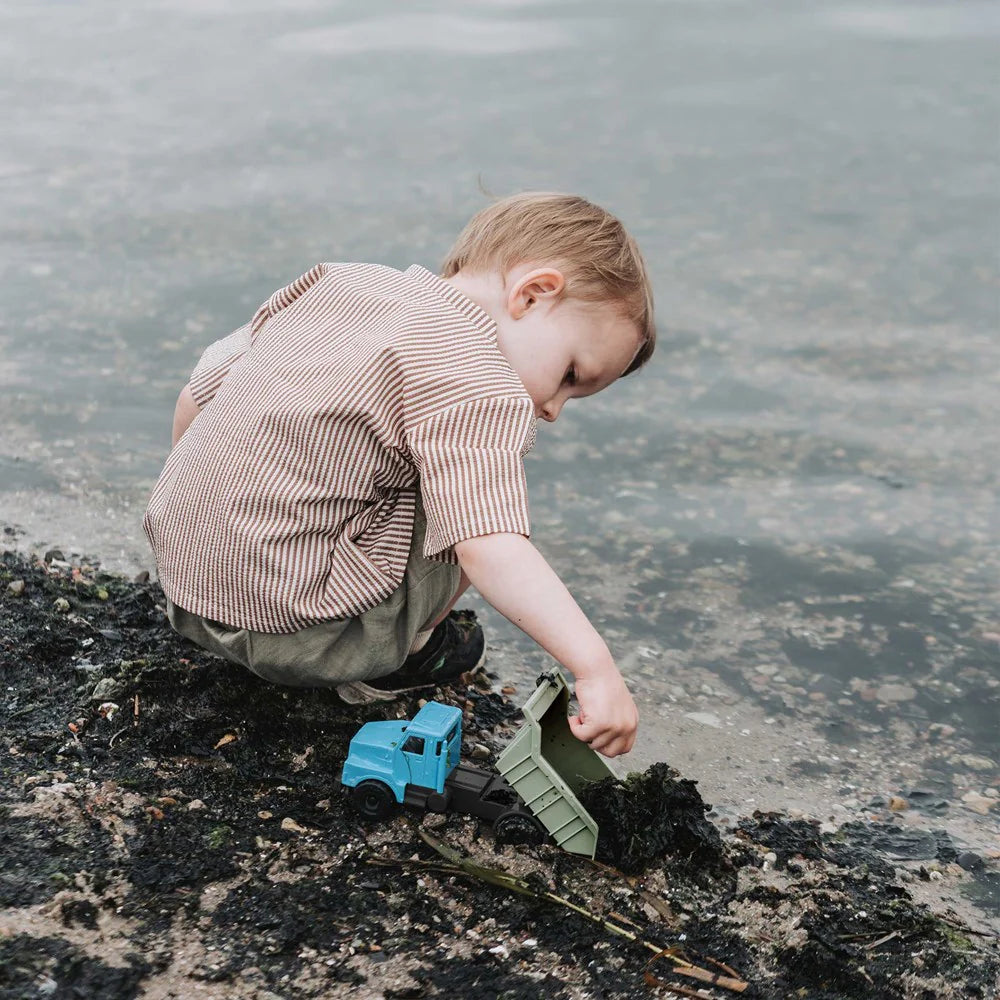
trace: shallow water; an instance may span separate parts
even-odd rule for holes
[[[1000,757],[1000,611],[997,538],[998,365],[996,7],[981,3],[802,4],[523,2],[389,4],[140,2],[127,6],[96,2],[6,5],[0,12],[0,88],[7,117],[0,161],[0,262],[4,291],[0,339],[0,520],[17,526],[22,543],[68,545],[128,568],[151,564],[138,520],[165,453],[173,400],[203,345],[246,321],[262,298],[321,258],[435,266],[483,195],[536,187],[580,191],[618,212],[640,238],[656,281],[661,341],[651,367],[543,428],[530,462],[536,540],[608,636],[650,721],[664,705],[711,715],[727,704],[732,728],[747,705],[885,755],[951,781],[950,795],[997,788],[998,769],[963,765],[961,756]],[[545,661],[512,629],[488,614],[492,640],[526,681]],[[677,746],[665,722],[644,729],[649,758]]]

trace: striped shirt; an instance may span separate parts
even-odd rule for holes
[[[418,489],[428,521],[423,555],[455,563],[452,545],[463,539],[498,532],[530,533],[523,457],[535,441],[535,411],[529,394],[499,349],[493,319],[450,284],[418,265],[403,272],[378,265],[321,263],[272,295],[245,326],[207,348],[188,383],[201,411],[169,455],[143,518],[166,596],[185,610],[236,628],[275,633],[292,632],[324,620],[354,617],[388,598],[404,578]]]

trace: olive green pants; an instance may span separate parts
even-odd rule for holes
[[[461,571],[457,565],[427,560],[422,554],[426,525],[422,506],[418,501],[410,550],[404,577],[396,591],[380,604],[355,618],[326,621],[289,634],[273,634],[233,628],[191,613],[167,600],[167,615],[175,630],[206,650],[243,665],[264,679],[284,685],[330,687],[353,681],[366,681],[392,672],[403,663],[418,632],[425,629],[451,602],[459,586]]]

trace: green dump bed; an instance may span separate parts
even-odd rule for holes
[[[519,794],[527,806],[550,834],[558,845],[567,851],[593,857],[596,849],[598,831],[596,823],[576,797],[585,784],[615,775],[597,753],[573,736],[568,723],[569,686],[560,670],[542,675],[535,690],[523,708],[526,723],[497,760],[497,770]]]

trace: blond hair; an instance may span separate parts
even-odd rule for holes
[[[629,374],[644,365],[653,353],[655,338],[652,288],[638,245],[615,216],[579,196],[540,192],[526,192],[499,200],[474,215],[454,243],[442,267],[442,277],[450,278],[460,271],[475,272],[498,269],[504,276],[519,263],[553,263],[560,267],[566,279],[566,294],[577,299],[614,304],[636,327],[641,337],[640,349],[624,374]]]

